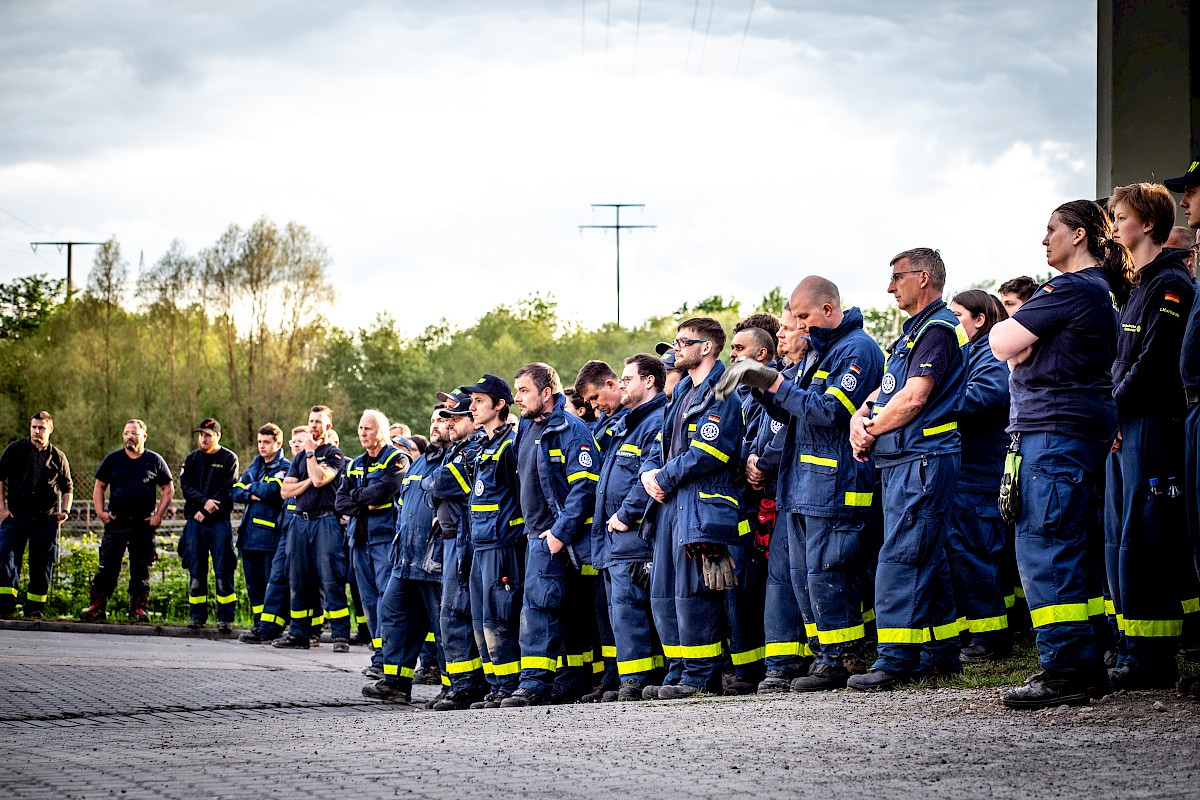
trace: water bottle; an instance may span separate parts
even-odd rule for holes
[[[1162,494],[1158,484],[1158,478],[1149,478],[1149,491],[1152,496],[1158,496]]]
[[[1166,495],[1169,499],[1179,499],[1182,495],[1182,491],[1176,481],[1176,478],[1172,476],[1168,478],[1168,485]]]

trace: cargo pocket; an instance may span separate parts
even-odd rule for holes
[[[1047,465],[1035,465],[1031,467],[1031,479],[1024,500],[1027,514],[1038,514],[1037,509],[1043,509],[1040,530],[1041,535],[1058,538],[1070,538],[1083,535],[1083,512],[1086,506],[1087,493],[1083,484],[1083,470],[1067,466]]]
[[[721,492],[707,492],[702,490],[698,492],[697,516],[697,529],[705,535],[702,539],[732,542],[736,541],[740,516],[739,503],[734,495]]]
[[[941,520],[936,516],[919,515],[911,511],[905,511],[903,523],[896,532],[890,546],[884,545],[888,552],[879,560],[894,563],[910,565],[919,565],[927,563],[935,547],[941,545],[938,526],[942,524]]]

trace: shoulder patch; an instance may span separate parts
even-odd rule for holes
[[[841,387],[847,391],[853,392],[857,386],[857,377],[851,372],[847,372],[842,377],[840,381]]]
[[[778,433],[783,427],[783,423],[777,420],[772,420],[770,423],[770,429],[773,434]]]
[[[1048,283],[1040,287],[1047,293],[1052,293],[1056,287]]]
[[[1177,294],[1170,292],[1166,292],[1164,298],[1166,302],[1180,303],[1180,298]]]
[[[484,485],[481,479],[476,481],[474,486],[475,494],[481,496],[484,492]]]
[[[884,394],[889,394],[896,388],[896,382],[895,375],[891,373],[887,373],[883,377],[881,385],[881,389]]]
[[[699,435],[706,441],[712,441],[718,438],[720,431],[718,425],[712,422],[707,422],[699,428]]]
[[[589,452],[586,451],[586,446],[580,454],[578,460],[580,465],[585,468],[590,468],[593,464],[593,459]]]

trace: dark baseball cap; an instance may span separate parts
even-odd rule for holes
[[[438,392],[437,397],[447,405],[443,408],[438,410],[439,416],[445,417],[452,416],[458,416],[470,414],[471,399],[470,394],[463,392],[456,392],[452,393]]]
[[[485,374],[475,383],[458,387],[457,391],[468,393],[486,393],[497,399],[504,400],[511,406],[513,399],[509,384],[503,379],[491,374]]]
[[[1182,193],[1186,191],[1187,187],[1200,185],[1200,160],[1193,160],[1184,175],[1163,181],[1164,184],[1171,192]]]
[[[217,434],[221,434],[221,425],[214,419],[210,418],[206,418],[199,423],[194,429],[193,432],[208,432]]]
[[[661,359],[666,369],[670,370],[675,368],[675,363],[676,353],[673,349],[669,349],[665,353],[661,354]]]
[[[654,350],[658,355],[663,356],[667,353],[673,351],[673,344],[666,342],[660,342],[655,345]]]

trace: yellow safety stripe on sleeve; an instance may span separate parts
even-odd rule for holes
[[[236,594],[231,594],[229,595],[217,595],[216,599],[219,604],[230,604],[236,602]]]
[[[454,464],[449,464],[447,467],[456,480],[460,487],[465,493],[470,494],[471,488],[464,478],[461,473]]]
[[[375,507],[374,511],[379,511],[388,509],[393,507],[393,502],[388,502],[388,503],[381,505]]]
[[[872,608],[863,611],[862,616],[864,624],[874,622],[876,619],[876,615],[875,610]]]
[[[426,634],[424,641],[428,643],[436,643],[436,638],[434,632],[431,631]]]
[[[834,629],[827,631],[818,630],[817,637],[820,644],[825,645],[854,642],[865,638],[865,625],[858,625],[842,628]]]
[[[1168,620],[1141,620],[1125,618],[1123,630],[1126,636],[1143,637],[1179,637],[1182,633],[1182,619]]]
[[[700,491],[698,496],[702,499],[708,499],[717,498],[725,500],[732,504],[733,506],[738,507],[739,503],[737,499],[731,496],[718,493],[712,493]]]
[[[723,646],[720,641],[715,643],[706,645],[682,646],[680,648],[682,658],[700,658],[719,657],[723,651]]]
[[[703,451],[716,458],[723,463],[729,463],[730,456],[711,446],[699,440],[692,440],[690,445]]]
[[[14,587],[8,587],[0,587],[0,595],[6,595],[17,596],[18,590]]]
[[[1100,616],[1105,614],[1104,598],[1102,597],[1089,598],[1087,605],[1088,616],[1091,617]]]
[[[739,521],[738,526],[738,535],[740,536],[749,534],[751,532],[751,528],[749,520],[745,519]]]
[[[838,464],[836,459],[827,458],[809,454],[802,454],[800,457],[800,463],[806,463],[833,468],[837,468]]]
[[[361,476],[364,474],[362,469],[358,469],[351,467],[353,468],[348,469],[346,473],[349,477]]]
[[[662,647],[665,657],[671,659],[678,659],[682,657],[682,647],[674,645],[669,645],[663,644]]]
[[[285,624],[286,620],[279,616],[267,613],[262,613],[260,617],[260,622],[271,624],[277,624],[281,626]]]
[[[857,413],[857,409],[849,398],[840,388],[831,386],[827,388],[825,394],[831,395],[837,398],[852,416]]]
[[[804,626],[804,630],[806,638],[817,638],[818,632],[815,624],[811,623],[806,623]]]
[[[482,661],[482,667],[485,675],[494,675],[495,671],[490,661]]]
[[[272,521],[259,518],[252,518],[253,523],[262,525],[269,528],[276,528],[276,523]]]
[[[472,504],[469,509],[474,512],[499,511],[499,504]]]
[[[28,592],[26,594],[27,600],[35,602],[45,603],[48,599],[48,595],[42,594],[35,594]]]
[[[882,644],[923,644],[933,640],[929,628],[878,628],[877,632],[878,642]],[[955,624],[955,631],[957,634],[957,628]]]
[[[768,642],[764,649],[765,657],[796,656],[800,655],[801,642]]]
[[[973,633],[980,633],[1007,630],[1008,626],[1008,618],[1007,614],[992,617],[977,619],[966,619],[967,630]]]
[[[1018,586],[1014,588],[1014,596],[1019,599],[1025,599],[1026,596],[1022,587]]]
[[[314,614],[311,620],[311,624],[315,626],[319,626],[323,624],[325,617],[324,613],[320,614]]]
[[[524,523],[524,517],[518,517],[508,521],[508,527],[514,527],[520,525]]]
[[[1190,598],[1182,601],[1181,604],[1182,610],[1184,614],[1200,613],[1200,598]]]
[[[536,656],[523,656],[520,661],[520,669],[531,669],[554,670],[558,667],[558,659]],[[582,662],[580,659],[580,663],[573,666],[580,666]],[[497,670],[498,674],[503,674]]]
[[[1106,616],[1116,616],[1115,606],[1112,600],[1106,599],[1104,602],[1104,612]]]
[[[619,676],[623,677],[627,675],[632,674],[651,671],[656,668],[655,660],[654,656],[649,658],[636,659],[617,662],[617,668]]]
[[[501,676],[518,674],[522,668],[521,661],[515,661],[499,664],[493,664],[492,667],[493,674]]]
[[[873,492],[846,492],[844,504],[849,507],[871,507],[873,500]]]
[[[818,370],[814,372],[813,377],[815,379],[823,379],[828,378],[830,372],[822,370]]]
[[[761,661],[765,658],[765,646],[750,650],[736,653],[730,653],[730,660],[734,666],[740,666]]]
[[[922,436],[933,436],[941,433],[945,433],[954,430],[958,428],[958,422],[951,422],[930,428],[926,428],[922,430]]]
[[[594,566],[587,564],[583,564],[581,567],[581,575],[590,576],[594,576],[599,575],[598,570]]]
[[[409,474],[402,480],[402,485],[406,485],[411,482],[420,480],[425,476],[414,474]]]
[[[392,461],[400,455],[401,451],[398,449],[392,453],[380,464],[372,465],[371,469],[380,469],[388,467]]]
[[[483,662],[478,657],[472,660],[457,662],[446,662],[446,672],[449,674],[463,674],[483,669]]]
[[[261,615],[264,609],[264,605],[252,605],[252,614]]]
[[[638,456],[642,456],[642,450],[634,444],[624,443],[618,449],[617,453],[626,452]]]
[[[601,658],[617,658],[617,651],[615,645],[601,645]]]
[[[572,483],[580,479],[584,479],[584,478],[598,482],[599,478],[598,474],[585,471],[579,471],[568,475],[567,476],[567,482]]]
[[[281,486],[282,486],[282,478],[274,477],[266,477],[263,482],[273,482]]]
[[[1034,627],[1042,627],[1050,624],[1072,622],[1087,622],[1089,618],[1088,603],[1069,603],[1067,604],[1054,604],[1030,610],[1031,619]]]
[[[335,610],[328,610],[325,615],[330,619],[338,619],[350,616],[349,615],[349,607]]]
[[[371,647],[378,649],[382,647],[382,637],[376,637],[371,640]]]
[[[190,604],[199,604],[206,603],[208,599],[207,595],[199,596],[193,596],[189,595],[188,599]]]
[[[1004,597],[1004,603],[1006,609],[1012,609],[1015,605],[1015,595],[1011,594]]]
[[[248,485],[239,481],[232,486],[236,488],[248,489],[250,487]]]

